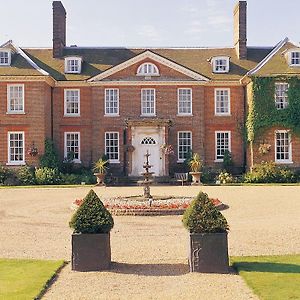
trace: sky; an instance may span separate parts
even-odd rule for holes
[[[61,0],[67,11],[67,45],[107,47],[211,47],[233,46],[233,9],[238,0]],[[0,0],[5,2],[5,10],[1,11],[0,24],[0,45],[11,39],[17,45],[23,47],[52,47],[52,0],[16,0],[12,1]],[[284,2],[275,0],[248,0],[247,16],[248,20],[248,46],[273,46],[287,36],[294,42],[300,42],[300,20],[299,16],[300,6],[300,0],[285,0]]]

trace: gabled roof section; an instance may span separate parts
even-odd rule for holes
[[[158,63],[162,64],[175,70],[181,73],[198,81],[209,81],[209,78],[202,75],[173,61],[155,53],[149,50],[147,50],[124,62],[112,67],[105,71],[100,74],[93,77],[87,81],[92,82],[100,81],[105,78],[130,66],[146,59],[150,59]]]
[[[1,67],[0,70],[0,76],[3,75],[28,75],[43,75],[47,76],[50,74],[44,70],[37,65],[22,49],[17,46],[10,40],[0,46],[0,50],[2,48],[8,48],[12,50],[15,57],[12,60],[12,62],[10,66]]]
[[[289,51],[298,48],[300,51],[299,45],[292,43],[287,37],[279,42],[273,50],[254,68],[247,73],[248,76],[255,76],[264,77],[271,76],[276,77],[274,76],[289,75],[300,75],[300,67],[293,67],[289,65],[287,58],[285,54]]]

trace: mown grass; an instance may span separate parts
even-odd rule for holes
[[[28,299],[34,299],[42,295],[48,284],[55,276],[59,270],[63,267],[64,261],[31,260],[23,259],[0,259],[0,299],[12,300],[19,299],[17,300]]]
[[[300,299],[300,255],[285,255],[283,256],[264,256],[242,257],[232,257],[231,261],[236,269],[256,295],[258,295],[260,299],[267,300],[292,300]]]

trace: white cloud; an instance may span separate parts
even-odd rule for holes
[[[149,39],[151,41],[161,41],[162,39],[162,38],[159,31],[152,25],[141,25],[137,33],[139,34],[137,35],[143,36],[145,38]]]

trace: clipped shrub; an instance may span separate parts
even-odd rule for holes
[[[71,185],[72,184],[80,184],[81,182],[81,175],[73,174],[61,174],[61,184]]]
[[[69,224],[71,228],[73,228],[75,233],[109,233],[114,226],[114,222],[112,217],[110,213],[105,207],[102,202],[94,191],[91,189],[84,199],[81,205],[74,214]]]
[[[221,184],[234,183],[235,181],[234,177],[228,172],[223,170],[223,172],[222,170],[218,176],[217,175],[217,180],[219,180]]]
[[[231,152],[227,150],[224,151],[223,162],[223,168],[228,172],[230,172],[232,168],[234,165],[232,158]]]
[[[44,156],[43,154],[40,158],[40,163],[41,167],[56,168],[60,167],[59,166],[59,160],[57,152],[53,141],[49,139],[46,139],[45,142],[45,147]]]
[[[35,173],[35,171],[33,167],[25,166],[22,167],[17,170],[17,171],[16,175],[18,179],[22,185],[32,185],[36,184]]]
[[[46,185],[59,184],[61,181],[60,173],[59,173],[58,169],[54,168],[43,167],[35,170],[35,175],[37,184],[44,185]]]
[[[297,178],[294,172],[291,170],[285,167],[281,167],[277,166],[274,162],[262,162],[261,164],[257,164],[253,167],[252,171],[247,172],[244,176],[244,182],[249,183],[289,183],[296,182]]]
[[[182,221],[184,226],[192,233],[221,233],[225,232],[229,229],[228,224],[225,218],[221,213],[214,205],[206,193],[200,192],[197,196],[191,203],[184,213]]]
[[[0,165],[0,184],[3,185],[4,183],[8,178],[10,174],[10,173],[9,169],[6,168]]]
[[[215,183],[216,176],[217,176],[220,171],[212,168],[206,167],[207,168],[203,168],[203,169],[201,177],[201,182],[205,184],[210,183]]]

